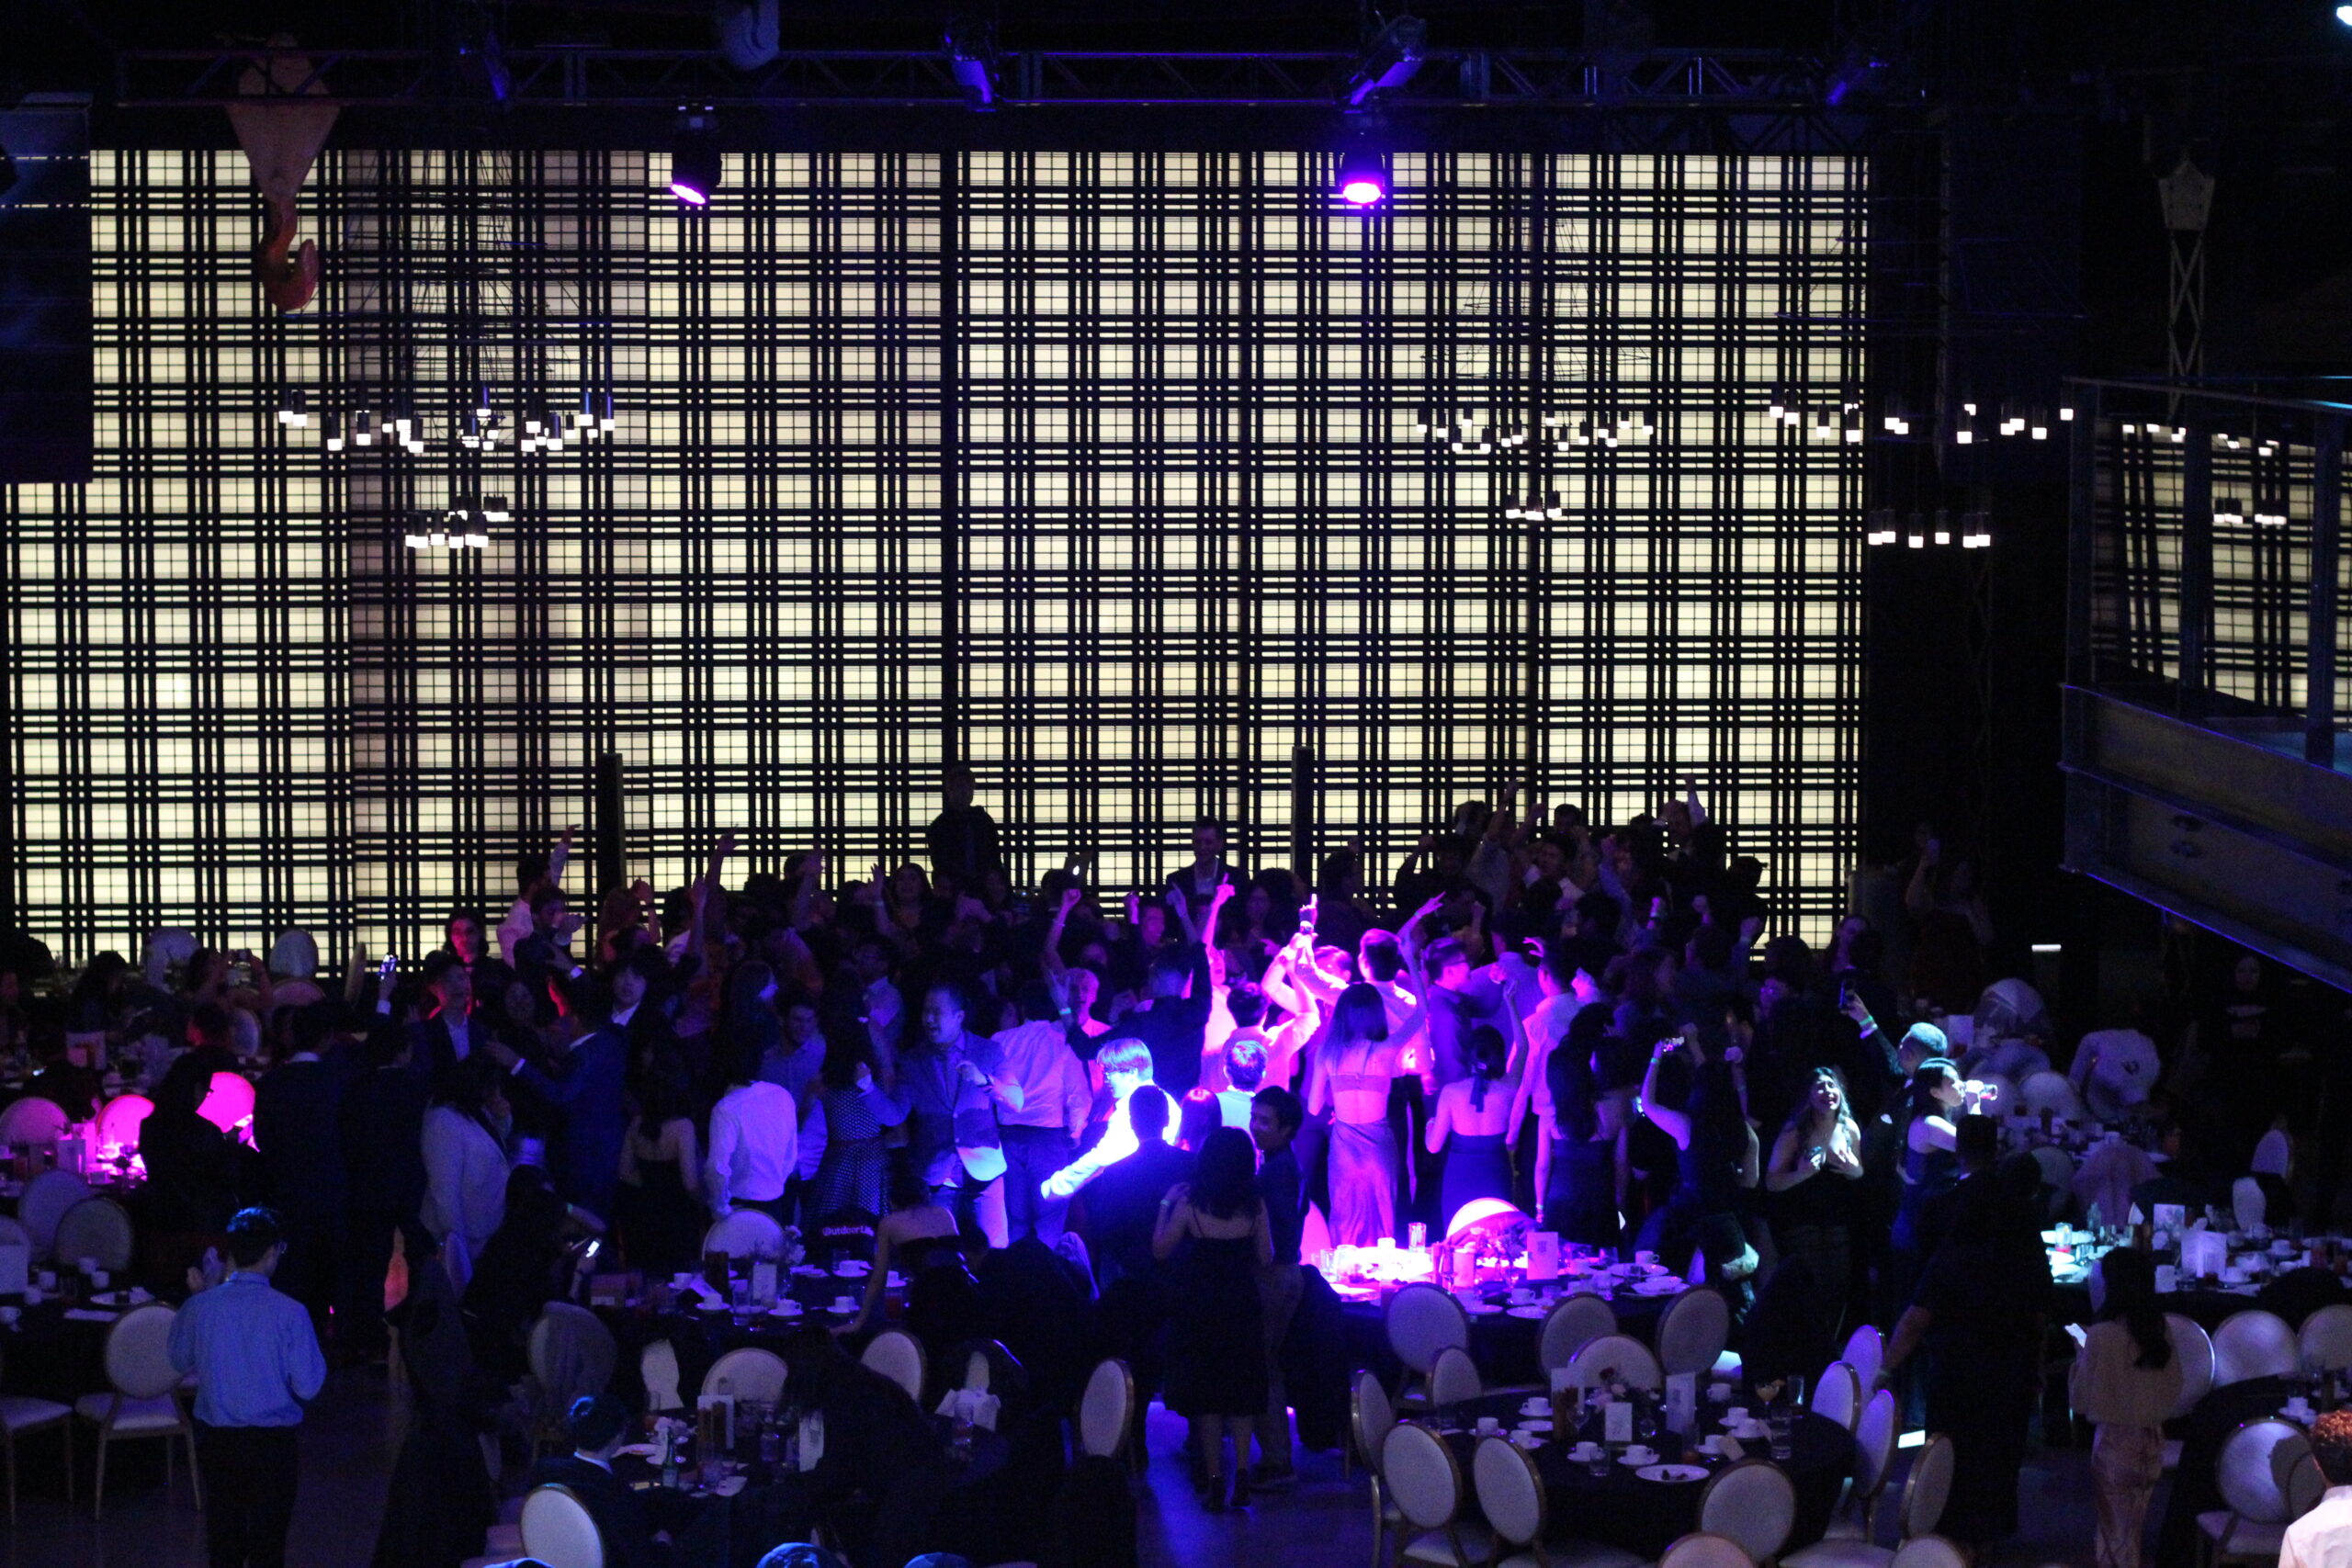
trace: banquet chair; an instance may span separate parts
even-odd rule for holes
[[[2289,1470],[2286,1484],[2290,1520],[2299,1519],[2322,1502],[2329,1484],[2315,1455],[2306,1445]]]
[[[37,1095],[27,1095],[0,1109],[0,1145],[28,1144],[32,1145],[56,1144],[65,1136],[71,1122],[65,1111],[54,1102]]]
[[[927,1376],[924,1352],[921,1343],[900,1330],[886,1329],[873,1337],[860,1358],[865,1366],[881,1373],[906,1391],[911,1400],[922,1404]]]
[[[1816,1380],[1810,1394],[1808,1407],[1813,1414],[1836,1421],[1850,1433],[1854,1431],[1861,1409],[1862,1393],[1860,1382],[1855,1369],[1844,1361],[1832,1361]]]
[[[968,1341],[950,1351],[945,1360],[952,1367],[961,1356],[965,1371],[960,1386],[974,1393],[993,1393],[1008,1402],[1027,1393],[1027,1373],[1022,1364],[1003,1344],[995,1340]]]
[[[1949,1497],[1954,1465],[1954,1450],[1948,1435],[1932,1435],[1911,1464],[1897,1506],[1902,1545],[1892,1551],[1865,1539],[1831,1538],[1789,1551],[1780,1559],[1781,1568],[1890,1568],[1919,1540],[1932,1537]],[[1931,1554],[1915,1560],[1925,1568]]]
[[[1468,1352],[1459,1348],[1448,1347],[1439,1352],[1429,1378],[1429,1404],[1434,1407],[1445,1408],[1480,1398],[1486,1392],[1481,1375]]]
[[[1416,1282],[1404,1287],[1391,1298],[1384,1317],[1388,1342],[1405,1369],[1406,1377],[1398,1391],[1399,1404],[1418,1408],[1427,1406],[1427,1383],[1440,1351],[1450,1347],[1467,1349],[1469,1342],[1468,1318],[1461,1302],[1434,1285]],[[1420,1379],[1421,1392],[1415,1392],[1414,1380]]]
[[[662,1413],[684,1408],[679,1388],[681,1371],[674,1345],[665,1338],[648,1343],[640,1352],[639,1377],[646,1393],[646,1409],[650,1412]]]
[[[1587,1391],[1621,1381],[1630,1387],[1657,1392],[1665,1387],[1665,1374],[1654,1354],[1638,1340],[1622,1334],[1611,1334],[1586,1343],[1572,1357],[1566,1370],[1571,1385]]]
[[[30,1237],[36,1259],[51,1256],[58,1225],[66,1212],[90,1196],[92,1191],[80,1177],[65,1170],[51,1169],[31,1179],[18,1202],[17,1216]]]
[[[1771,1561],[1782,1549],[1794,1528],[1797,1502],[1794,1485],[1786,1472],[1768,1459],[1758,1458],[1739,1461],[1715,1472],[1701,1490],[1698,1510],[1698,1529],[1732,1538],[1758,1563]]]
[[[549,1568],[605,1568],[608,1555],[600,1531],[585,1506],[569,1487],[555,1483],[535,1487],[526,1498],[521,1521],[525,1553]]]
[[[1532,1459],[1504,1438],[1494,1436],[1480,1439],[1473,1453],[1473,1484],[1479,1506],[1497,1540],[1498,1568],[1638,1568],[1641,1560],[1636,1554],[1611,1545],[1581,1540],[1556,1541],[1547,1539],[1547,1496]],[[1498,1556],[1506,1548],[1519,1548],[1509,1556]]]
[[[0,1214],[0,1245],[16,1245],[27,1247],[29,1255],[33,1245],[31,1236],[23,1224],[14,1218]]]
[[[1859,1519],[1860,1539],[1870,1539],[1873,1533],[1876,1507],[1898,1451],[1902,1424],[1899,1405],[1892,1389],[1882,1389],[1871,1396],[1855,1427],[1856,1453],[1854,1473],[1847,1499]]]
[[[2306,1364],[2315,1364],[2324,1370],[2333,1371],[2352,1367],[2352,1304],[2338,1303],[2319,1308],[2304,1320],[2297,1335],[2300,1359]]]
[[[66,1501],[72,1504],[74,1472],[72,1440],[74,1410],[70,1406],[28,1396],[0,1395],[0,1455],[5,1455],[10,1525],[14,1526],[17,1514],[17,1472],[15,1440],[20,1436],[31,1436],[55,1427],[63,1434]]]
[[[1917,1537],[1905,1541],[1894,1554],[1889,1568],[1969,1568],[1970,1560],[1955,1543],[1943,1536],[1930,1534]]]
[[[1702,1377],[1711,1372],[1727,1345],[1732,1324],[1729,1304],[1714,1287],[1695,1286],[1673,1297],[1661,1314],[1653,1338],[1658,1359],[1666,1374],[1695,1374]]]
[[[726,1391],[738,1398],[775,1404],[781,1399],[786,1382],[786,1364],[775,1352],[744,1346],[726,1352],[713,1361],[700,1386],[701,1394],[719,1393],[721,1382],[727,1385]]]
[[[98,1427],[98,1447],[94,1481],[94,1517],[103,1517],[103,1493],[107,1449],[113,1441],[160,1437],[164,1442],[167,1495],[172,1483],[172,1438],[178,1437],[187,1444],[192,1492],[198,1510],[202,1510],[202,1493],[192,1424],[178,1399],[181,1375],[169,1360],[168,1343],[175,1310],[154,1302],[131,1309],[113,1323],[105,1340],[103,1359],[111,1392],[85,1395],[74,1403],[76,1415]]]
[[[1402,1547],[1398,1555],[1401,1562],[1434,1564],[1439,1568],[1480,1568],[1493,1561],[1493,1539],[1484,1526],[1460,1518],[1463,1489],[1459,1465],[1444,1442],[1426,1427],[1404,1423],[1391,1428],[1383,1444],[1382,1470],[1403,1519],[1418,1533]]]
[[[2309,1454],[2308,1439],[2295,1426],[2278,1417],[2245,1421],[2224,1439],[2216,1457],[2215,1483],[2226,1507],[2199,1513],[2196,1562],[2207,1568],[2232,1562],[2273,1563],[2278,1559],[2284,1529],[2291,1516],[2286,1483],[2299,1461]],[[2277,1450],[2292,1444],[2287,1464],[2279,1465]]]
[[[69,1265],[85,1258],[94,1259],[98,1269],[118,1273],[129,1268],[134,1254],[133,1226],[128,1213],[110,1198],[94,1195],[73,1205],[58,1221],[51,1250],[56,1258]]]
[[[617,1348],[611,1332],[592,1312],[564,1301],[549,1301],[527,1333],[526,1351],[535,1401],[532,1457],[535,1462],[543,1448],[564,1451],[561,1445],[569,1441],[566,1416],[575,1399],[605,1392],[617,1359]]]
[[[2046,1112],[2073,1121],[2087,1121],[2087,1113],[2079,1095],[2064,1075],[2052,1070],[2033,1073],[2026,1077],[2018,1089],[2019,1100],[2033,1115],[2039,1116]]]
[[[2039,1170],[2041,1186],[2054,1190],[2057,1195],[2052,1201],[2052,1206],[2063,1210],[2070,1196],[2076,1169],[2075,1162],[2066,1151],[2052,1145],[2042,1145],[2032,1149],[2030,1155]],[[2055,1215],[2045,1213],[2041,1218],[2053,1221]]]
[[[250,1123],[255,1102],[255,1089],[252,1082],[236,1072],[219,1071],[211,1076],[206,1098],[198,1108],[198,1115],[224,1133],[233,1134],[240,1126]]]
[[[1136,1398],[1132,1373],[1125,1360],[1114,1358],[1100,1361],[1091,1373],[1080,1402],[1076,1423],[1080,1450],[1085,1456],[1118,1460],[1124,1457],[1130,1440]]]
[[[2267,1210],[2267,1196],[2257,1180],[2252,1175],[2237,1178],[2232,1184],[2232,1215],[2238,1230],[2250,1231],[2266,1224]]]
[[[1675,1540],[1658,1560],[1657,1568],[1757,1568],[1755,1562],[1736,1541],[1727,1537],[1702,1531],[1694,1531]]]
[[[1588,1341],[1617,1332],[1617,1319],[1607,1299],[1596,1294],[1577,1294],[1563,1299],[1545,1315],[1539,1337],[1538,1360],[1546,1376],[1554,1370],[1566,1367],[1576,1351]]]
[[[2213,1386],[2222,1387],[2259,1377],[2293,1376],[2300,1369],[2300,1354],[2296,1333],[2281,1317],[2258,1308],[2234,1313],[2222,1323],[2212,1335],[2214,1364]]]
[[[137,1149],[141,1125],[154,1109],[152,1100],[138,1093],[124,1093],[107,1101],[99,1111],[96,1120],[96,1142],[101,1149],[109,1146],[127,1152]]]
[[[1401,1529],[1402,1517],[1385,1495],[1381,1470],[1383,1450],[1387,1434],[1397,1421],[1386,1391],[1374,1374],[1368,1371],[1357,1372],[1351,1396],[1350,1434],[1354,1450],[1362,1458],[1369,1477],[1374,1527],[1373,1568],[1379,1568],[1385,1560],[1383,1550],[1387,1530],[1393,1527]]]
[[[1884,1341],[1877,1327],[1866,1323],[1856,1328],[1848,1339],[1840,1359],[1854,1369],[1858,1379],[1865,1389],[1873,1387],[1883,1364]]]
[[[784,1229],[770,1214],[755,1210],[736,1210],[715,1222],[707,1231],[701,1246],[702,1254],[722,1253],[731,1258],[743,1258],[770,1261],[781,1260],[785,1244]]]

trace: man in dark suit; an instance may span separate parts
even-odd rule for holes
[[[260,1166],[280,1219],[287,1251],[274,1282],[310,1311],[315,1323],[323,1322],[338,1279],[342,1223],[347,1196],[339,1111],[354,1078],[355,1054],[328,1038],[339,1005],[328,1000],[301,1009],[291,1021],[293,1053],[265,1075],[256,1087],[253,1128]]]
[[[423,1021],[415,1025],[414,1066],[428,1080],[453,1065],[469,1059],[489,1035],[489,1031],[474,1015],[475,996],[471,971],[453,954],[436,953],[427,959],[424,970],[426,1011]]]
[[[628,1410],[618,1399],[606,1393],[578,1398],[568,1412],[568,1425],[575,1448],[571,1455],[543,1458],[532,1470],[532,1485],[562,1484],[579,1499],[596,1525],[604,1545],[606,1562],[617,1568],[661,1568],[672,1560],[671,1543],[666,1533],[659,1533],[643,1500],[613,1474],[612,1460],[628,1432]]]
[[[388,1020],[378,1026],[363,1051],[370,1068],[359,1075],[343,1099],[339,1121],[346,1196],[343,1296],[338,1325],[339,1353],[351,1357],[373,1355],[384,1347],[383,1292],[395,1234],[406,1235],[406,1258],[418,1263],[431,1256],[434,1245],[418,1216],[427,1180],[421,1151],[421,1127],[428,1101],[428,1081],[412,1069],[412,1035]]]
[[[1127,1103],[1127,1116],[1137,1141],[1136,1150],[1103,1168],[1083,1190],[1087,1238],[1100,1289],[1107,1296],[1113,1286],[1123,1278],[1150,1279],[1157,1274],[1150,1246],[1159,1206],[1170,1189],[1191,1177],[1192,1156],[1164,1141],[1164,1133],[1170,1111],[1170,1097],[1152,1084],[1136,1088]]]
[[[944,780],[945,809],[928,825],[925,840],[934,877],[953,876],[961,889],[977,893],[980,877],[1001,864],[997,825],[988,812],[973,804],[976,782],[970,769],[960,764],[949,768]]]
[[[613,1216],[620,1155],[628,1121],[624,1096],[627,1048],[624,1033],[611,1024],[609,1005],[593,986],[582,982],[568,998],[569,1020],[581,1028],[552,1075],[526,1061],[502,1042],[485,1040],[482,1049],[560,1117],[559,1153],[551,1167],[564,1200],[609,1222]]]

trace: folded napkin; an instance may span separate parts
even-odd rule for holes
[[[973,1426],[991,1431],[995,1430],[1001,1401],[991,1393],[967,1389],[958,1389],[950,1392],[944,1399],[937,1411],[937,1415],[963,1420]]]
[[[67,1320],[103,1323],[112,1323],[118,1320],[119,1313],[76,1308],[66,1310],[62,1316]]]

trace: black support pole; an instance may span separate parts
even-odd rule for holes
[[[615,751],[600,753],[595,767],[594,829],[597,874],[596,897],[627,884],[625,800],[623,787],[623,757]]]
[[[2336,760],[2336,718],[2342,468],[2345,424],[2338,419],[2322,426],[2315,459],[2308,593],[2304,754],[2307,761],[2333,769]]]
[[[2181,590],[2178,632],[2178,706],[2184,716],[2200,715],[2205,705],[2208,637],[2213,590],[2213,511],[2211,461],[2212,432],[2193,426],[2188,432],[2183,452]]]

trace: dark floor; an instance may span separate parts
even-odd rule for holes
[[[1188,1481],[1181,1422],[1156,1408],[1150,1425],[1153,1458],[1141,1508],[1141,1560],[1146,1568],[1187,1568],[1238,1562],[1282,1562],[1288,1568],[1362,1568],[1370,1559],[1370,1525],[1362,1474],[1342,1483],[1336,1455],[1309,1456],[1298,1488],[1237,1515],[1213,1516],[1204,1512]],[[191,1507],[184,1464],[167,1498],[156,1443],[119,1446],[109,1460],[109,1495],[105,1521],[91,1520],[86,1489],[70,1512],[60,1495],[55,1437],[43,1434],[22,1444],[19,1521],[0,1539],[0,1562],[28,1568],[202,1568],[202,1517]],[[331,1382],[304,1429],[300,1494],[288,1558],[297,1568],[365,1568],[372,1557],[399,1423],[399,1395],[365,1372],[340,1372]],[[2020,1505],[2028,1534],[1998,1554],[1997,1568],[2090,1564],[2092,1528],[2087,1450],[2040,1451],[2028,1464]],[[77,1439],[78,1484],[86,1486],[91,1450]]]

